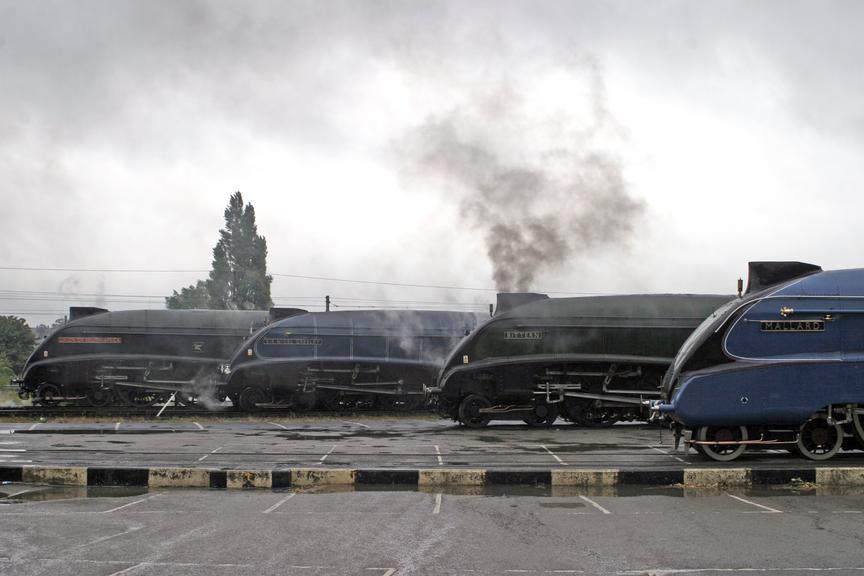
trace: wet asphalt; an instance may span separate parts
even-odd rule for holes
[[[194,466],[231,469],[275,469],[293,467],[376,468],[496,468],[519,469],[591,468],[668,469],[718,466],[681,445],[676,452],[673,434],[667,429],[645,424],[619,424],[609,428],[585,429],[559,421],[551,428],[534,428],[516,422],[501,422],[480,430],[466,430],[453,422],[424,416],[399,418],[354,416],[350,418],[280,419],[241,422],[233,420],[111,422],[113,421],[0,423],[0,466],[29,465],[142,467],[165,466]],[[749,467],[791,468],[814,465],[783,450],[747,453],[734,464]],[[848,451],[819,466],[864,466],[864,452]]]
[[[442,491],[326,489],[255,491],[53,488],[10,484],[0,487],[0,575],[98,576],[229,575],[339,576],[609,574],[859,574],[864,572],[864,548],[861,535],[864,505],[860,490],[833,491],[793,490],[700,491],[666,488],[589,491],[512,487]]]

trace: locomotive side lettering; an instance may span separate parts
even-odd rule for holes
[[[544,336],[543,331],[504,331],[504,340],[542,340]]]
[[[122,344],[122,337],[68,337],[62,336],[57,339],[59,344]]]
[[[262,342],[266,345],[302,345],[319,346],[322,342],[322,338],[308,337],[291,337],[287,338],[277,337],[273,337],[269,338],[264,338]]]
[[[774,320],[766,321],[760,321],[760,327],[762,332],[822,332],[825,328],[825,324],[823,320],[808,320],[804,321],[798,320]]]

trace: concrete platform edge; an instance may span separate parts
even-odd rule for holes
[[[450,486],[521,485],[546,486],[601,487],[636,485],[707,487],[812,484],[819,486],[864,486],[864,468],[832,467],[785,469],[716,468],[654,469],[648,470],[559,468],[539,470],[418,468],[388,469],[303,468],[236,470],[189,467],[124,467],[26,466],[0,466],[0,482],[23,482],[39,484],[93,486],[132,486],[238,489],[277,489],[321,485],[376,485],[415,485],[421,487]]]

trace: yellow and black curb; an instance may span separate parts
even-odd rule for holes
[[[611,469],[583,469],[561,468],[540,470],[464,469],[359,469],[337,468],[292,468],[269,470],[232,470],[184,467],[117,468],[112,467],[36,466],[0,466],[0,481],[58,485],[99,486],[132,486],[242,489],[256,488],[271,489],[308,486],[341,485],[391,485],[427,487],[512,485],[590,487],[612,487],[626,485],[661,486],[677,485],[699,487],[807,484],[818,486],[864,486],[864,467],[780,468],[706,468],[651,470]]]

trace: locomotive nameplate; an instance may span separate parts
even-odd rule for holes
[[[544,336],[543,331],[504,331],[504,340],[542,340]]]
[[[762,332],[823,332],[825,328],[825,322],[821,320],[761,320],[760,327]]]
[[[77,337],[63,336],[58,338],[58,344],[122,344],[122,338],[117,336],[111,337]]]
[[[306,345],[317,346],[322,344],[322,339],[314,337],[275,337],[271,338],[263,338],[263,344],[268,345]]]

